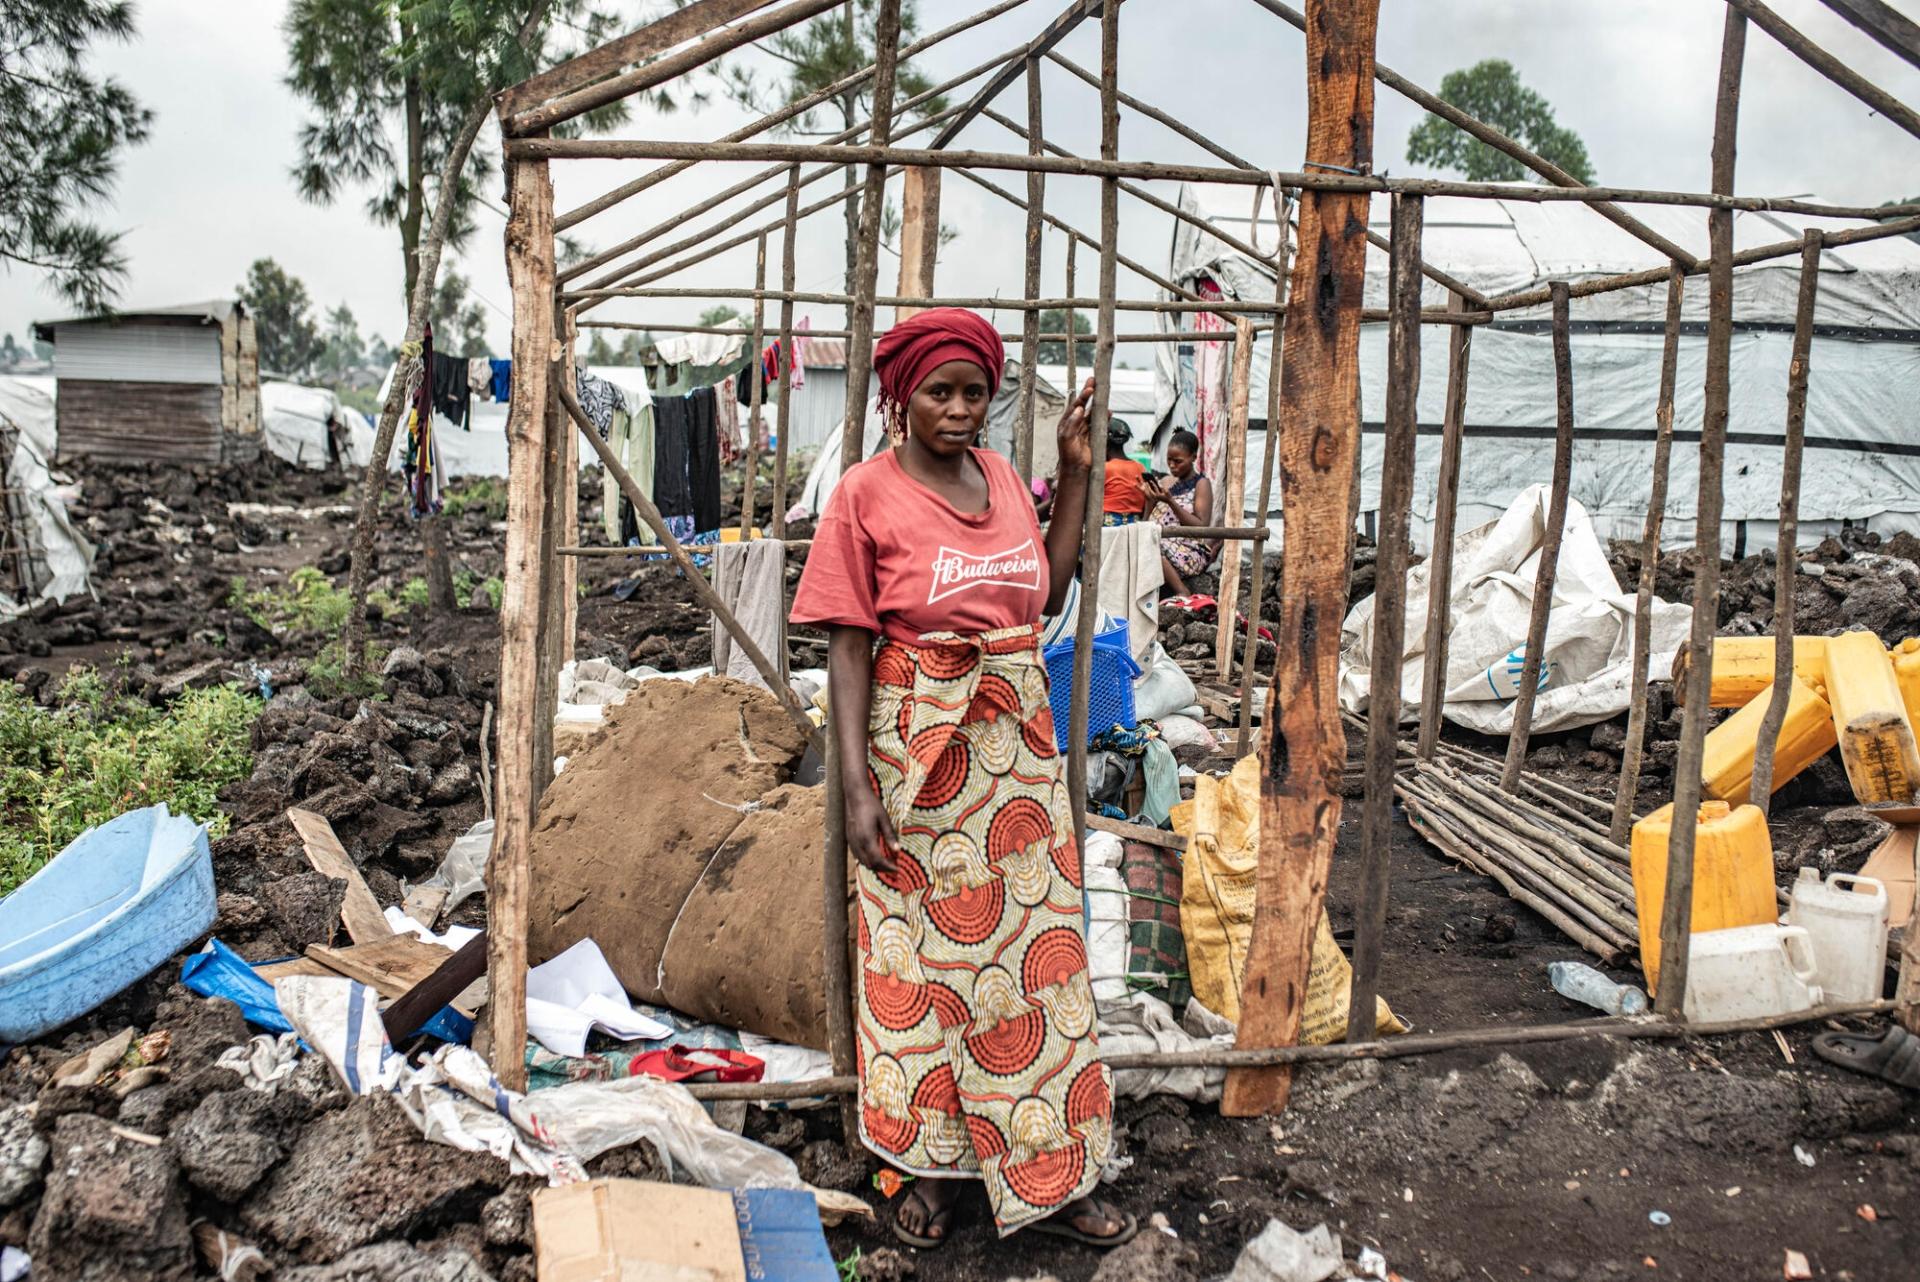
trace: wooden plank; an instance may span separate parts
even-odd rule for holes
[[[1242,991],[1242,1017],[1235,1045],[1250,1049],[1290,1046],[1297,1040],[1314,935],[1321,913],[1339,819],[1346,741],[1337,700],[1339,624],[1346,612],[1349,499],[1359,442],[1358,349],[1366,254],[1367,196],[1317,191],[1304,195],[1299,208],[1298,245],[1281,339],[1285,349],[1278,443],[1286,521],[1277,627],[1278,656],[1262,744],[1261,846],[1254,921]],[[1317,164],[1364,172],[1371,170],[1374,52],[1379,0],[1309,0],[1307,26],[1308,137],[1304,156]],[[1291,1091],[1291,1068],[1278,1066],[1229,1072],[1220,1111],[1232,1117],[1283,1110]]]
[[[307,956],[252,967],[255,975],[271,983],[279,979],[294,976],[321,977],[336,977],[342,973],[320,961]]]
[[[533,729],[539,700],[536,673],[544,564],[540,549],[548,497],[543,484],[553,333],[553,189],[545,161],[514,161],[508,169],[510,214],[505,233],[506,258],[513,299],[512,356],[515,366],[508,421],[509,489],[501,617],[500,723],[509,730],[499,735],[494,840],[487,871],[488,920],[489,1032],[496,1074],[509,1089],[524,1089],[525,999],[530,843],[537,797]]]
[[[1100,13],[1103,7],[1101,0],[1076,0],[1027,46],[1024,58],[1009,61],[1000,68],[971,100],[942,129],[929,146],[934,150],[945,150],[963,129],[970,123],[1024,71],[1027,64],[1048,52],[1085,19]]]
[[[1821,0],[1824,4],[1885,47],[1920,68],[1920,25],[1895,10],[1883,0]]]
[[[1243,517],[1251,368],[1254,340],[1252,325],[1244,316],[1234,319],[1235,341],[1231,373],[1224,484],[1217,495],[1222,510],[1214,518],[1224,523],[1238,523]],[[1231,679],[1237,616],[1237,605],[1244,549],[1237,539],[1225,542],[1220,563],[1215,648],[1216,674],[1223,683]],[[1249,612],[1250,631],[1260,608],[1256,598]]]
[[[1112,819],[1099,815],[1088,815],[1087,826],[1092,831],[1105,832],[1125,839],[1176,851],[1184,851],[1188,845],[1188,838],[1166,830]]]
[[[509,116],[606,79],[628,67],[654,57],[675,46],[769,6],[776,0],[694,0],[687,4],[634,31],[538,73],[498,93],[496,100],[499,112]]]
[[[430,929],[434,927],[450,892],[444,888],[416,886],[409,890],[402,903],[402,910],[415,921]],[[486,785],[483,780],[483,799],[486,799]]]
[[[899,295],[932,297],[935,292],[935,276],[939,237],[941,169],[912,166],[903,172],[902,217],[899,250]],[[895,310],[895,323],[904,321],[922,309],[903,306]]]
[[[1855,71],[1838,58],[1816,44],[1758,0],[1726,0],[1730,5],[1808,65],[1851,94],[1878,114],[1916,137],[1920,137],[1920,114]]]
[[[409,935],[393,934],[381,941],[344,948],[313,945],[306,950],[309,959],[340,974],[372,987],[383,999],[397,998],[434,974],[442,963],[453,955],[453,950]]]
[[[58,379],[55,405],[59,459],[92,459],[217,464],[222,457],[221,385],[77,379]]]
[[[366,944],[392,937],[393,932],[373,894],[358,869],[344,849],[326,818],[314,812],[295,807],[287,810],[287,817],[302,839],[305,856],[312,867],[327,877],[346,881],[346,892],[342,910],[342,921],[355,944]]]

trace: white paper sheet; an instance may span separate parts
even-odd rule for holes
[[[529,970],[527,988],[528,1028],[531,1035],[556,1054],[579,1056],[585,1054],[587,1033],[595,1026],[626,1040],[670,1037],[672,1029],[633,1010],[630,1000],[594,940],[584,939],[551,960]]]

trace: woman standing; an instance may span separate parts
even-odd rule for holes
[[[1111,1149],[1112,1081],[1097,1054],[1084,928],[1080,868],[1037,639],[1039,615],[1063,601],[1075,564],[1078,522],[1056,521],[1043,541],[1027,489],[1005,458],[974,446],[1005,362],[1000,338],[989,321],[960,309],[931,309],[893,328],[875,347],[881,411],[899,445],[846,471],[823,513],[794,603],[793,621],[829,628],[830,725],[845,772],[845,826],[858,886],[856,1031],[862,1142],[891,1164],[918,1177],[896,1207],[895,1234],[912,1246],[935,1247],[948,1236],[961,1180],[981,1180],[1002,1235],[1027,1226],[1107,1247],[1130,1239],[1136,1223],[1091,1196]],[[1058,512],[1084,511],[1091,460],[1085,419],[1091,379],[1060,421]]]
[[[1156,520],[1170,530],[1184,526],[1203,527],[1212,523],[1214,501],[1212,483],[1196,470],[1198,439],[1192,432],[1180,428],[1171,434],[1166,453],[1167,466],[1174,483],[1163,487],[1156,477],[1149,476],[1141,483]],[[1166,585],[1179,595],[1188,594],[1185,578],[1205,572],[1217,559],[1221,545],[1217,540],[1202,540],[1167,534],[1161,538],[1161,554]]]

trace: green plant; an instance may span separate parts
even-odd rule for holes
[[[470,509],[484,510],[490,520],[504,520],[507,512],[508,488],[504,480],[490,477],[481,477],[469,481],[460,487],[448,489],[443,496],[444,512],[448,517],[457,518]]]
[[[215,836],[225,833],[228,818],[216,809],[218,789],[250,772],[250,729],[262,706],[235,685],[190,691],[161,709],[116,692],[115,684],[91,669],[80,669],[63,682],[57,707],[42,709],[10,683],[0,683],[0,896],[9,893],[81,833],[126,811],[165,801],[175,812],[209,822]]]
[[[861,1247],[856,1246],[848,1256],[837,1262],[836,1268],[841,1282],[858,1282],[859,1274],[859,1265],[863,1259],[864,1253]]]
[[[498,610],[503,589],[503,580],[498,576],[491,576],[483,580],[477,578],[471,571],[463,569],[454,574],[454,586],[457,607],[464,609],[483,605],[487,608]]]
[[[293,571],[283,583],[276,587],[249,589],[244,579],[236,576],[230,584],[229,605],[242,611],[257,624],[277,633],[300,631],[339,632],[347,617],[348,597],[345,591],[334,586],[329,578],[315,566],[303,566]]]
[[[304,685],[318,698],[331,699],[345,697],[375,699],[384,697],[384,687],[381,673],[388,651],[377,643],[367,642],[361,674],[356,677],[347,675],[346,648],[342,641],[337,640],[324,645],[307,665]]]

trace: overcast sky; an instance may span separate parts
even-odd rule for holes
[[[254,258],[271,257],[306,282],[320,308],[346,302],[366,330],[394,338],[403,324],[397,230],[373,224],[357,196],[328,209],[302,202],[289,179],[303,107],[284,86],[283,4],[273,0],[138,0],[136,42],[98,51],[95,67],[122,80],[156,116],[150,142],[126,154],[114,198],[97,217],[124,232],[131,273],[122,300],[130,308],[230,296]],[[1704,191],[1723,6],[1713,0],[1383,0],[1379,59],[1430,89],[1448,72],[1487,57],[1506,57],[1584,139],[1601,183]],[[1247,0],[1130,0],[1123,11],[1123,86],[1264,167],[1298,169],[1304,136],[1303,37]],[[1757,195],[1815,194],[1835,202],[1866,204],[1920,194],[1920,141],[1884,122],[1755,29],[1750,36],[1739,135],[1738,190]],[[962,234],[941,256],[940,287],[945,294],[1019,294],[1022,215],[984,191],[949,176],[942,217]],[[1772,0],[1774,9],[1859,71],[1910,104],[1920,104],[1920,74],[1812,0]],[[737,166],[705,166],[588,222],[579,230],[595,248],[617,243],[747,172]],[[1030,37],[1064,0],[1037,0],[929,52],[920,66],[944,80]],[[1052,67],[1046,77],[1046,129],[1052,141],[1084,155],[1097,152],[1097,99],[1092,89]],[[509,329],[499,215],[481,211],[479,232],[457,263],[492,310],[490,339],[504,353]],[[816,216],[800,235],[800,288],[836,290],[843,274],[838,210]],[[0,272],[0,330],[23,338],[29,321],[67,314],[33,271]],[[643,114],[623,134],[695,140],[721,136],[748,118],[730,105],[665,117]],[[557,205],[566,210],[652,165],[577,161],[556,166]],[[1383,87],[1377,97],[1376,168],[1407,175],[1402,147],[1421,113]],[[1122,153],[1137,160],[1206,161],[1194,145],[1123,109]],[[1171,220],[1123,196],[1122,248],[1152,265],[1165,264]],[[1047,206],[1080,227],[1097,228],[1097,186],[1089,180],[1050,179]],[[690,271],[679,284],[750,285],[753,252],[746,248]],[[625,301],[602,313],[664,321],[686,319],[702,305]],[[958,144],[983,149],[1023,149],[1002,127],[978,120]],[[975,7],[950,0],[920,0],[923,31],[946,25]],[[1098,67],[1098,24],[1088,24],[1061,48],[1083,66]],[[1064,243],[1051,233],[1047,246],[1048,293],[1061,289]],[[1122,271],[1122,292],[1148,297],[1149,287]],[[1082,255],[1080,292],[1091,292],[1094,259]],[[1017,87],[1002,105],[1016,119],[1025,108]],[[1894,6],[1920,19],[1920,0],[1893,0]],[[891,286],[898,262],[883,258],[882,286]],[[834,309],[812,309],[823,327],[838,322]],[[998,174],[994,181],[1023,191],[1021,175]]]

